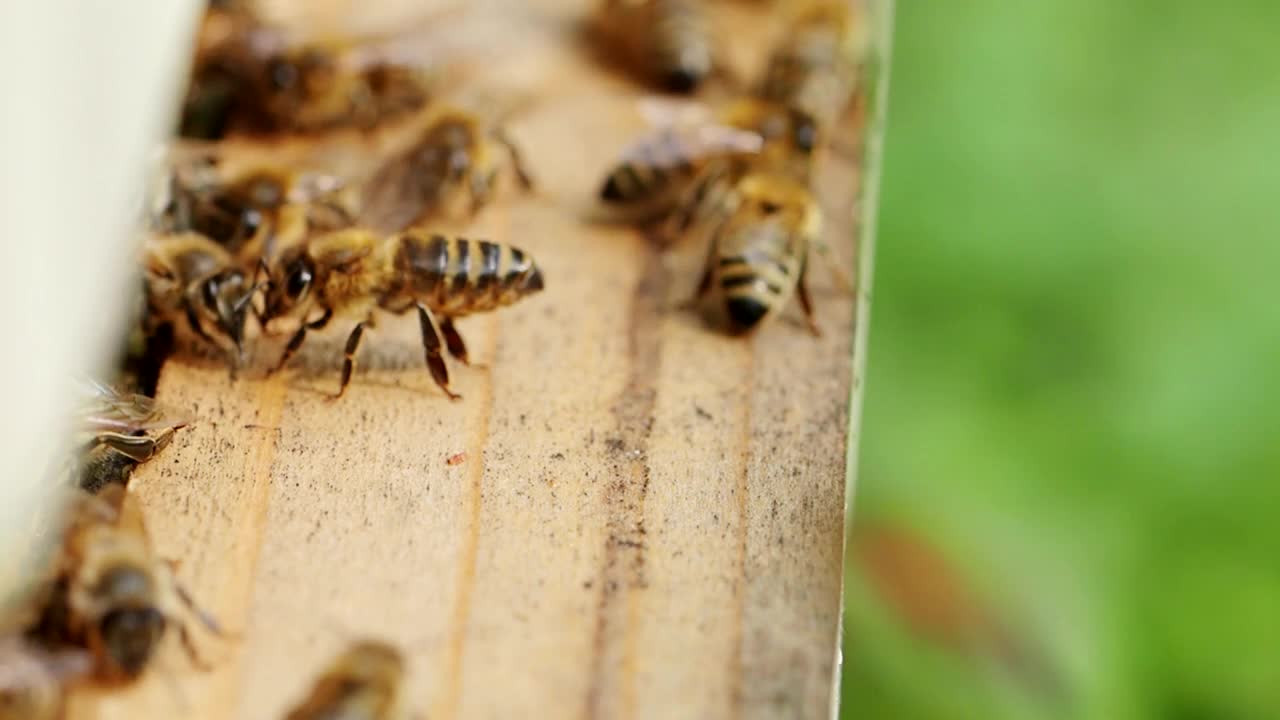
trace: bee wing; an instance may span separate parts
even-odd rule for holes
[[[92,656],[87,649],[75,648],[48,650],[31,643],[20,636],[14,635],[0,639],[0,696],[12,696],[28,690],[39,691],[49,688],[50,683],[66,684],[86,676],[92,668]]]
[[[643,135],[623,151],[620,161],[658,167],[672,167],[716,156],[736,154],[756,154],[763,148],[763,139],[760,133],[713,123],[691,126],[670,126],[659,128]]]
[[[657,127],[674,126],[694,126],[713,122],[715,116],[711,108],[703,102],[692,100],[682,100],[653,96],[647,96],[637,100],[637,107],[640,115],[649,125]]]
[[[187,414],[147,396],[134,393],[122,393],[117,389],[93,380],[87,381],[89,396],[80,413],[80,420],[85,428],[95,431],[113,431],[125,433],[166,428],[179,428],[189,424],[192,420]]]
[[[445,169],[427,166],[417,152],[407,151],[383,164],[364,186],[359,204],[359,223],[380,231],[392,232],[401,230],[426,214],[436,202]],[[442,164],[445,160],[443,153],[440,159]]]

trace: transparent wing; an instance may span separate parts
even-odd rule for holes
[[[662,127],[643,135],[623,150],[620,161],[662,168],[681,166],[709,158],[735,154],[757,154],[763,147],[763,138],[759,133],[723,125],[710,123],[696,126],[672,126]]]
[[[27,708],[33,710],[46,708],[46,703],[55,703],[62,693],[61,686],[88,675],[92,667],[92,656],[86,649],[74,648],[45,649],[17,635],[0,638],[0,698],[9,698],[11,703],[21,697]]]
[[[673,167],[728,154],[754,154],[760,152],[765,142],[760,133],[724,124],[706,104],[695,101],[681,101],[647,96],[637,102],[638,111],[652,130],[643,134],[623,151],[619,161],[626,163],[638,163],[653,167]]]
[[[190,424],[191,419],[189,415],[147,396],[134,393],[124,393],[112,387],[94,380],[86,380],[83,384],[84,397],[79,413],[79,421],[85,429],[92,431],[110,431],[124,433],[171,428],[176,429]]]

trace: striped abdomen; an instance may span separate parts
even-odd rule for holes
[[[682,187],[696,175],[697,169],[694,159],[702,150],[693,146],[674,129],[665,128],[656,133],[645,137],[627,149],[621,162],[613,168],[607,177],[600,193],[601,201],[611,205],[636,207],[647,206],[672,200]]]
[[[715,251],[712,258],[714,277],[730,320],[740,330],[751,330],[774,311],[783,307],[802,281],[810,243],[817,238],[822,226],[821,210],[804,185],[784,175],[754,172],[742,178],[734,187],[736,206],[715,237]]]
[[[711,72],[713,65],[712,41],[704,9],[698,0],[650,0],[648,18],[650,41],[648,50],[653,73],[662,87],[673,92],[692,92]]]
[[[394,310],[404,309],[405,304],[413,300],[422,302],[435,313],[453,317],[497,309],[543,288],[543,278],[532,258],[517,248],[487,241],[462,238],[448,238],[442,235],[410,231],[391,237],[395,245],[394,268],[397,278],[394,291],[383,298],[381,305]]]
[[[794,238],[780,225],[767,223],[741,229],[736,236],[726,238],[715,259],[717,280],[729,318],[740,329],[747,330],[756,326],[771,312],[784,306],[795,290],[803,264],[804,254],[796,251]]]
[[[699,175],[708,164],[715,161],[753,156],[761,151],[764,140],[759,130],[715,123],[683,125],[673,125],[661,128],[643,136],[624,151],[621,161],[609,173],[600,193],[601,201],[613,206],[646,207],[674,201]]]

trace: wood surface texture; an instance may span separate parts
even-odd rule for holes
[[[172,641],[144,681],[125,691],[82,690],[73,697],[70,718],[276,718],[300,698],[335,651],[357,637],[387,638],[409,655],[409,705],[426,718],[825,718],[831,714],[841,596],[848,423],[856,304],[817,260],[810,269],[822,338],[809,335],[794,305],[752,338],[731,337],[678,304],[695,286],[704,248],[663,255],[633,228],[591,221],[588,211],[607,164],[645,124],[635,102],[646,91],[595,60],[580,39],[587,2],[512,2],[475,5],[494,40],[474,82],[532,97],[509,125],[539,185],[531,196],[507,188],[467,231],[530,250],[545,273],[547,290],[508,309],[459,322],[477,365],[450,364],[462,402],[446,400],[423,367],[415,320],[384,317],[367,337],[347,396],[332,402],[347,322],[334,323],[289,371],[267,378],[250,372],[233,381],[217,362],[178,354],[163,367],[158,396],[198,418],[157,460],[138,469],[133,481],[161,555],[180,560],[179,576],[198,601],[239,637],[220,640],[196,629],[196,641],[213,670],[195,670]],[[834,253],[853,269],[858,181],[853,151],[831,156],[818,181]],[[720,26],[735,37],[729,51],[744,75],[757,68],[774,28],[754,3],[728,3]]]

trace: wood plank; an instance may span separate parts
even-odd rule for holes
[[[410,656],[410,703],[432,719],[500,717],[631,718],[825,717],[830,715],[839,617],[854,303],[833,287],[819,262],[813,270],[822,339],[809,337],[794,308],[751,339],[730,337],[674,306],[696,281],[702,249],[661,255],[633,230],[583,220],[608,160],[644,124],[634,106],[640,90],[589,62],[576,39],[584,2],[481,4],[522,34],[512,56],[488,62],[483,74],[496,87],[520,86],[538,98],[512,125],[540,185],[535,196],[506,195],[469,230],[531,250],[547,277],[547,291],[505,311],[460,322],[478,366],[453,368],[464,402],[450,403],[422,368],[415,324],[385,317],[366,341],[358,373],[342,401],[329,401],[343,326],[305,352],[304,368],[269,379],[232,379],[216,364],[182,356],[165,364],[158,395],[199,417],[158,460],[139,469],[133,481],[162,554],[182,560],[180,576],[202,603],[242,636],[233,642],[200,637],[213,672],[194,671],[174,648],[138,686],[122,692],[81,691],[72,699],[71,718],[168,717],[275,718],[300,697],[326,659],[357,635],[390,638]],[[828,215],[828,239],[842,259],[855,257],[853,205],[860,184],[853,163],[836,157],[818,183]],[[763,38],[768,24],[743,5],[724,17],[735,38]]]

